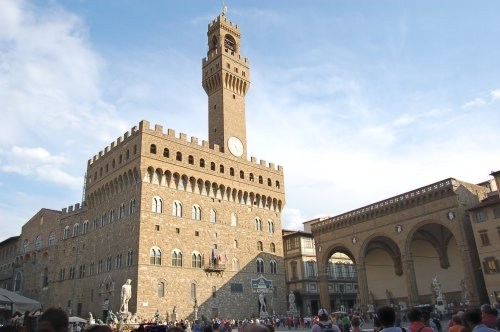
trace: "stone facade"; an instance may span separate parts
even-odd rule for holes
[[[494,187],[492,185],[492,191],[480,204],[469,210],[469,215],[477,248],[489,300],[489,303],[494,304],[500,301],[500,263],[499,265],[500,254],[500,170],[491,174],[495,178]]]
[[[14,290],[14,280],[15,274],[14,272],[18,265],[16,261],[16,257],[18,256],[18,251],[20,240],[20,236],[14,236],[5,240],[0,243],[0,287],[9,290]]]
[[[435,296],[430,285],[435,276],[441,281],[442,291],[449,303],[459,304],[465,302],[476,305],[485,301],[485,290],[478,257],[467,210],[479,203],[491,191],[488,186],[476,185],[451,178],[336,216],[312,223],[311,227],[316,247],[319,275],[321,307],[334,308],[335,299],[329,286],[327,270],[328,262],[332,254],[339,252],[348,255],[356,265],[358,280],[359,304],[364,311],[371,305],[375,306],[388,304],[406,306],[435,302]]]
[[[47,224],[47,213],[55,220],[57,239],[55,246],[34,250],[18,251],[22,273],[32,275],[23,282],[22,293],[40,300],[44,306],[60,306],[72,314],[86,317],[89,311],[97,318],[102,318],[109,311],[119,312],[121,288],[127,279],[132,279],[132,295],[128,310],[144,318],[152,318],[157,311],[162,318],[224,317],[241,319],[260,315],[258,302],[259,294],[264,293],[268,314],[284,314],[286,310],[286,289],[283,262],[283,248],[281,232],[281,214],[285,201],[283,168],[254,157],[247,159],[244,98],[250,84],[248,60],[240,56],[240,30],[222,14],[208,26],[209,52],[203,62],[203,86],[209,98],[209,141],[202,141],[157,125],[150,127],[149,121],[142,121],[88,161],[85,188],[85,201],[58,212],[43,209],[24,226],[20,241],[35,239],[36,234],[53,230]],[[42,233],[44,241],[50,235]],[[43,214],[43,228],[39,220]]]

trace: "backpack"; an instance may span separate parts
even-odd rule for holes
[[[318,324],[321,328],[321,331],[324,332],[334,332],[333,325],[330,321],[328,324],[323,324],[320,322],[318,322]]]

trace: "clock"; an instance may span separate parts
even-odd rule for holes
[[[236,137],[233,136],[229,138],[227,143],[228,145],[229,150],[233,155],[237,157],[241,157],[243,154],[243,145],[241,141]]]

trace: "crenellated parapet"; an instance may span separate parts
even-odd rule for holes
[[[65,217],[83,212],[86,208],[85,204],[75,203],[75,204],[61,209],[62,215],[62,217]]]

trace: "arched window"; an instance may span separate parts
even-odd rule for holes
[[[136,200],[134,199],[132,199],[129,204],[129,215],[131,215],[135,213],[136,207]]]
[[[169,150],[168,148],[164,148],[163,153],[163,155],[165,158],[169,158]]]
[[[69,230],[70,230],[69,226],[67,226],[64,228],[63,235],[63,239],[67,239],[69,236]]]
[[[43,272],[42,287],[48,287],[49,279],[49,274],[47,266],[46,268],[44,268]]]
[[[262,223],[261,219],[257,217],[255,220],[255,230],[258,231],[262,231]]]
[[[193,205],[192,210],[192,219],[195,220],[201,220],[201,207],[198,205]]]
[[[259,251],[263,251],[263,243],[261,241],[257,241],[257,250]]]
[[[268,178],[267,183],[268,181],[268,186],[272,186],[272,182],[270,178]]]
[[[150,153],[155,154],[156,154],[157,150],[156,151],[156,146],[155,144],[151,144],[150,147]]]
[[[24,240],[23,245],[23,253],[27,253],[29,250],[29,240],[25,239],[27,240]]]
[[[163,205],[162,200],[160,197],[156,196],[155,195],[152,199],[152,212],[157,213],[162,213],[163,209],[162,208]]]
[[[75,224],[74,224],[73,228],[72,237],[74,237],[78,236],[79,232],[79,224],[77,223]]]
[[[264,273],[264,263],[263,259],[259,258],[258,257],[256,261],[257,273]]]
[[[180,250],[176,249],[172,251],[171,257],[172,262],[172,266],[182,267],[182,253]]]
[[[261,176],[259,176],[259,181],[258,179],[259,184],[263,184],[263,177]]]
[[[202,268],[202,257],[200,253],[198,252],[193,252],[192,257],[192,267],[195,268]]]
[[[274,253],[276,252],[276,248],[274,243],[271,243],[270,246],[270,251]]]
[[[279,190],[280,186],[280,182],[278,180],[274,183],[276,184],[276,188],[278,188]]]
[[[84,235],[88,233],[88,231],[89,221],[87,220],[85,220],[83,224],[82,233]]]
[[[165,284],[164,282],[160,282],[158,283],[158,287],[157,291],[158,297],[165,297]]]
[[[234,168],[231,167],[230,170],[230,176],[234,176]]]
[[[277,262],[273,260],[271,260],[270,265],[270,273],[273,274],[277,274]]]
[[[14,281],[14,291],[16,292],[20,292],[22,287],[22,282],[23,278],[22,273],[21,271],[17,271]]]
[[[249,173],[249,179],[252,183],[254,181],[254,177],[253,173]]]
[[[172,215],[174,216],[181,217],[182,215],[182,203],[179,201],[174,201],[172,205]]]
[[[124,209],[124,203],[121,203],[119,207],[119,216],[118,214],[119,219],[125,218],[124,217],[125,214]]]
[[[161,260],[162,256],[161,249],[157,247],[152,247],[150,250],[150,264],[155,265],[161,265]]]
[[[237,258],[233,258],[232,261],[232,270],[235,271],[239,271],[240,267],[239,266],[239,262]]]
[[[238,248],[238,240],[235,239],[233,243],[234,248]]]
[[[240,171],[240,178],[243,179],[244,179],[244,171]]]
[[[194,164],[194,157],[191,155],[189,155],[188,158],[188,163],[192,165]]]
[[[274,233],[275,229],[274,231],[274,222],[272,220],[268,220],[268,230],[270,233]]]
[[[197,298],[196,295],[197,295],[196,292],[196,283],[193,282],[191,285],[191,295],[192,299],[196,299]]]
[[[51,247],[55,245],[56,237],[56,236],[55,232],[51,232],[49,236],[48,243],[48,247]]]
[[[205,168],[205,160],[204,159],[200,159],[199,165],[201,166],[199,167]]]
[[[210,170],[211,169],[213,171],[215,171],[216,166],[214,162],[211,162]]]
[[[213,209],[211,209],[210,214],[210,222],[215,223],[217,222],[217,212]]]
[[[176,160],[178,161],[182,161],[182,154],[179,150],[176,154]]]
[[[42,243],[42,239],[41,235],[38,235],[35,241],[35,250],[39,251],[40,249],[41,251]]]
[[[230,222],[231,226],[237,226],[238,222],[238,219],[236,215],[237,214],[231,213],[231,218]]]

